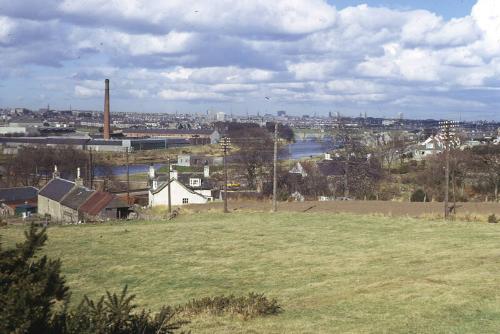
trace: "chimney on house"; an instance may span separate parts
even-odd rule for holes
[[[83,187],[83,179],[81,178],[81,174],[79,166],[77,169],[77,176],[75,180],[75,184],[78,186]]]
[[[60,174],[58,170],[57,165],[54,165],[54,167],[53,178],[57,178],[60,177]]]
[[[111,133],[110,124],[110,107],[109,86],[109,79],[105,79],[105,91],[104,112],[103,134],[104,140],[109,140],[110,138],[110,131]]]
[[[210,168],[208,164],[206,165],[204,165],[204,178],[209,178],[210,176]]]
[[[178,171],[176,170],[171,170],[170,173],[170,179],[174,179],[177,180],[178,178]]]
[[[152,164],[150,164],[149,169],[148,175],[150,180],[154,179],[156,175],[154,165]]]

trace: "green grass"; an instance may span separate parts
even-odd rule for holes
[[[285,311],[281,315],[245,321],[237,318],[202,316],[194,319],[189,328],[198,333],[500,333],[500,225],[473,223],[449,223],[340,214],[279,213],[275,215],[262,213],[205,214],[182,216],[173,222],[155,223],[118,223],[101,226],[71,226],[50,228],[46,252],[50,257],[62,257],[64,272],[76,303],[85,293],[96,297],[108,289],[118,292],[125,283],[137,297],[138,304],[156,310],[163,304],[178,304],[193,298],[223,294],[241,295],[253,291],[277,298]],[[3,243],[9,246],[22,238],[22,228],[0,229]]]

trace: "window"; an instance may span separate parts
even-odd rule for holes
[[[189,203],[189,199],[187,198],[183,198],[182,201],[183,204],[188,204]]]
[[[199,187],[201,184],[201,179],[197,178],[190,178],[190,186],[193,187]]]

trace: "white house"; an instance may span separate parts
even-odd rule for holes
[[[301,162],[297,162],[293,168],[289,171],[289,173],[294,174],[300,174],[303,176],[301,177],[306,177],[308,175],[304,168],[303,167],[300,163]]]
[[[171,204],[173,205],[200,204],[204,204],[208,202],[213,201],[212,188],[208,182],[209,170],[208,166],[205,166],[203,175],[191,174],[184,174],[178,175],[177,171],[174,170],[170,172],[170,176],[165,178],[155,177],[152,182],[152,185],[149,191],[149,207],[168,205],[168,189],[170,184]]]
[[[444,150],[444,144],[439,136],[430,136],[428,139],[418,145],[418,147],[414,150],[413,155],[415,160],[421,160],[427,157],[435,154],[440,153]]]

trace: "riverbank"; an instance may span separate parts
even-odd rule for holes
[[[173,159],[177,159],[177,155],[182,154],[191,154],[211,156],[216,156],[220,155],[220,147],[216,144],[211,145],[204,145],[188,146],[164,149],[139,151],[133,151],[128,154],[128,161],[130,165],[137,165],[144,164],[148,165],[152,163],[165,163],[168,158]],[[123,152],[94,152],[96,163],[100,161],[112,166],[125,166],[127,162],[127,155]]]

